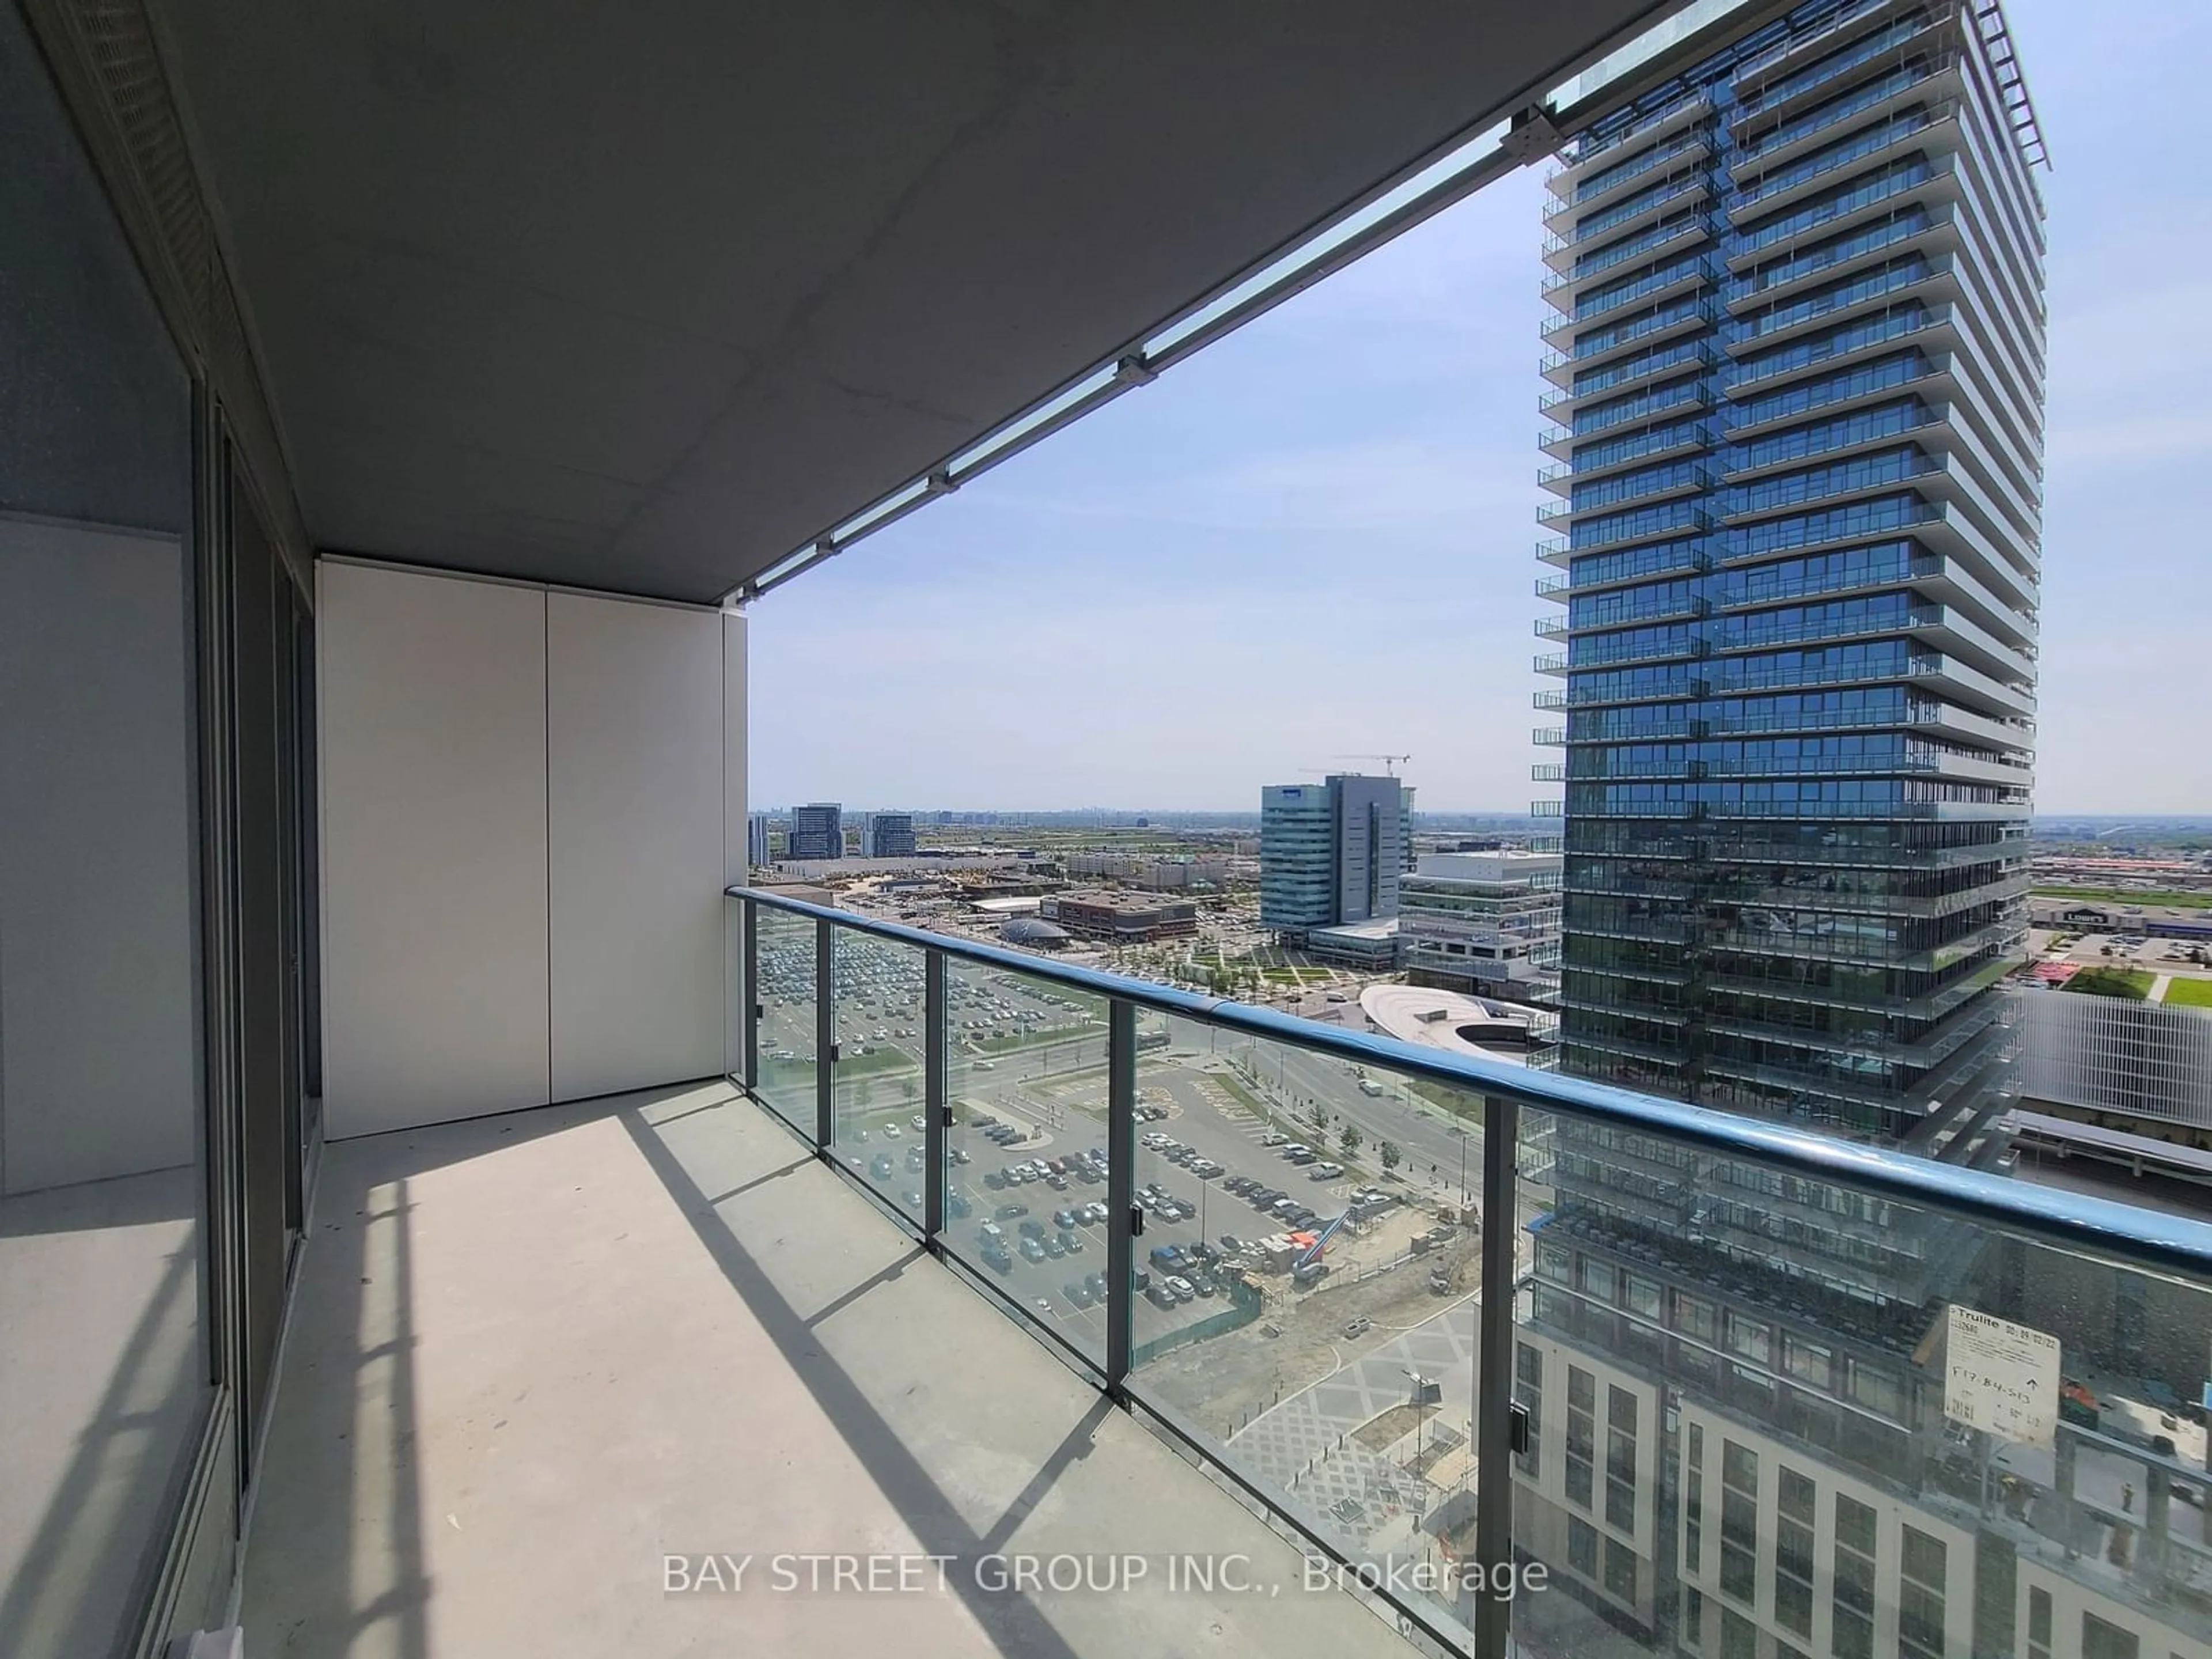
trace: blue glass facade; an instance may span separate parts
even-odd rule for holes
[[[1263,788],[1261,807],[1261,920],[1263,926],[1293,941],[1316,928],[1387,919],[1397,915],[1400,877],[1410,868],[1413,792],[1393,776],[1333,775],[1320,784],[1272,786]]]
[[[1577,142],[1552,182],[1546,246],[1547,466],[1542,595],[1566,608],[1538,631],[1565,641],[1536,665],[1564,680],[1565,724],[1539,736],[1563,745],[1565,870],[1564,1045],[1569,1069],[1686,1099],[1978,1158],[2008,1092],[2012,1045],[2000,980],[2020,955],[2035,701],[2044,351],[2042,207],[1978,12],[1960,5],[1817,0]]]

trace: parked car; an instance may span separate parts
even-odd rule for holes
[[[1001,1204],[994,1212],[997,1220],[1009,1220],[1028,1216],[1030,1212],[1026,1205],[1016,1203]]]

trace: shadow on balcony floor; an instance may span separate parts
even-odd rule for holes
[[[476,1659],[485,1655],[1021,1655],[1036,1659],[1406,1650],[1354,1599],[1302,1589],[1298,1553],[904,1237],[753,1105],[717,1084],[337,1144],[326,1154],[246,1560],[244,1623],[255,1652],[311,1659]],[[911,1591],[805,1586],[813,1565],[777,1556],[917,1557]],[[1127,1581],[1132,1556],[1146,1564],[1133,1589],[1000,1589],[1000,1558],[1035,1558],[1042,1572]],[[702,1556],[750,1562],[736,1590],[669,1590],[672,1554],[695,1583]],[[1235,1589],[1169,1583],[1170,1556],[1223,1559]]]

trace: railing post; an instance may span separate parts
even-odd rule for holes
[[[817,921],[816,1004],[817,1100],[816,1146],[827,1150],[834,1140],[835,1069],[836,1056],[835,1005],[835,942],[833,924],[823,918]]]
[[[748,1094],[757,1091],[759,1076],[759,1028],[763,1014],[759,986],[759,908],[750,896],[741,899],[742,936],[741,947],[742,1012],[741,1084]]]
[[[1135,1265],[1134,1214],[1136,1054],[1134,1004],[1116,998],[1109,1003],[1108,1040],[1108,1239],[1105,1359],[1107,1392],[1114,1400],[1126,1404],[1126,1382],[1131,1365],[1133,1310],[1133,1274]]]
[[[1475,1659],[1506,1659],[1510,1649],[1513,1580],[1513,1396],[1514,1305],[1517,1239],[1516,1182],[1518,1146],[1517,1103],[1509,1097],[1485,1097],[1483,1127],[1481,1286],[1475,1411],[1478,1482],[1475,1553],[1480,1576],[1474,1620]]]
[[[934,1243],[943,1231],[949,1176],[947,1156],[952,1111],[948,1093],[946,964],[943,952],[930,949],[925,952],[924,1060],[924,1104],[926,1163],[924,1238]]]

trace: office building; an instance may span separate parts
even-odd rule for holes
[[[2035,689],[2045,331],[2041,140],[1997,6],[1838,0],[1806,8],[1571,146],[1547,202],[1545,451],[1547,596],[1566,609],[1537,627],[1565,647],[1537,665],[1565,683],[1537,701],[1565,714],[1542,738],[1565,744],[1565,840],[1564,1037],[1569,1069],[1698,1103],[1984,1157],[2013,1047],[2000,981],[2020,954]]]
[[[1261,802],[1261,922],[1287,940],[1301,941],[1312,929],[1390,919],[1398,913],[1400,884],[1410,838],[1413,791],[1392,776],[1333,775],[1320,784],[1272,786],[1263,789]]]
[[[749,816],[747,848],[749,865],[757,868],[767,867],[771,862],[771,814],[757,812]]]
[[[1304,937],[1304,951],[1315,959],[1364,972],[1383,974],[1395,972],[1402,960],[1403,941],[1398,916],[1383,920],[1357,921],[1309,930]]]
[[[912,857],[917,850],[915,821],[912,813],[880,811],[869,814],[866,820],[864,855],[870,858]]]
[[[2212,1153],[2212,1009],[2037,988],[2018,993],[2021,1047],[2020,1102],[2031,1113],[2054,1115],[2125,1134]],[[2154,1143],[2135,1149],[2136,1160],[2156,1167],[2162,1148]],[[2199,1164],[2194,1178],[2212,1178],[2212,1170]]]
[[[817,803],[792,808],[785,857],[793,861],[841,860],[846,854],[842,808],[836,803]]]
[[[1498,851],[1425,854],[1401,884],[1400,915],[1405,965],[1411,982],[1515,1001],[1543,1004],[1556,1002],[1559,953],[1562,856],[1553,852]]]

